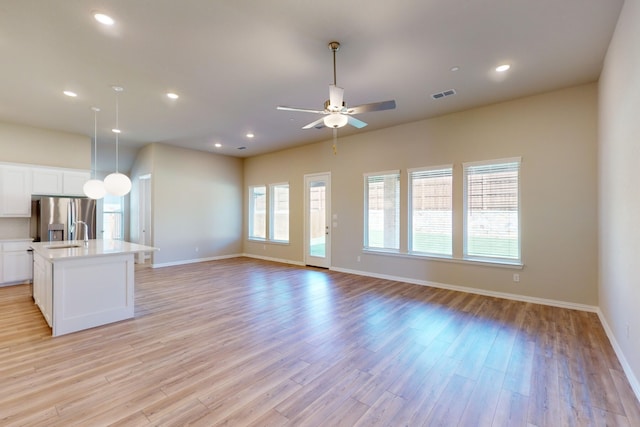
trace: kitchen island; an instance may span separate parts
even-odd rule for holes
[[[52,330],[52,335],[57,336],[134,317],[134,284],[134,254],[155,251],[157,248],[117,240],[95,240],[79,241],[64,241],[31,243],[34,257],[33,298]]]

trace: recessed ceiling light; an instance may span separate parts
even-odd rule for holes
[[[113,134],[114,133],[119,133],[117,134],[121,133],[121,130],[119,129],[113,128],[115,129],[112,129]]]
[[[72,91],[67,90],[63,91],[63,94],[69,97],[77,97],[77,93],[73,92],[73,91]]]
[[[460,70],[460,67],[458,66],[454,66],[450,68],[450,71],[455,72]]]
[[[95,20],[105,25],[109,25],[110,26],[114,24],[116,22],[111,17],[105,14],[99,13],[95,13],[94,16]]]
[[[252,133],[247,133],[246,136],[248,138],[253,138],[256,136]]]
[[[494,69],[498,72],[505,72],[510,69],[510,65],[508,64],[504,64],[499,66]]]
[[[179,95],[175,93],[171,92],[170,92],[166,94],[167,97],[171,99],[178,99],[179,97]]]
[[[223,147],[222,146],[222,144],[220,143],[216,143],[213,145],[217,148]]]

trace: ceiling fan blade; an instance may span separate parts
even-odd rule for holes
[[[386,101],[374,103],[364,104],[350,108],[347,111],[348,114],[357,114],[361,113],[378,111],[394,109],[396,108],[395,100]]]
[[[348,124],[357,128],[361,128],[367,126],[367,123],[364,122],[354,117],[350,116],[348,116]]]
[[[317,120],[302,127],[302,129],[309,129],[315,127],[320,124],[322,124],[324,127],[324,118],[321,118]]]
[[[329,88],[330,97],[329,108],[332,110],[336,111],[341,109],[343,105],[343,101],[344,89],[335,85],[330,85]]]
[[[317,110],[302,108],[293,107],[281,106],[277,106],[278,111],[279,110],[288,111],[305,112],[321,114],[325,114],[325,110]]]

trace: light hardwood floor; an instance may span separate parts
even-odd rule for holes
[[[371,425],[398,426],[640,426],[640,408],[595,314],[498,299],[310,268],[301,268],[244,258],[156,269],[136,268],[136,319],[54,338],[31,300],[27,284],[0,289],[0,426],[202,425],[254,426],[348,426]]]

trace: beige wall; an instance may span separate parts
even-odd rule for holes
[[[242,232],[242,160],[199,151],[189,150],[162,144],[153,144],[141,150],[132,168],[132,174],[135,183],[138,176],[151,173],[153,245],[161,249],[154,254],[153,261],[154,265],[170,264],[240,254],[242,250],[241,236]],[[137,190],[132,192],[132,198],[137,195]],[[138,202],[132,199],[132,206]]]
[[[291,186],[291,244],[287,246],[249,242],[244,235],[244,252],[254,255],[299,262],[303,262],[303,174],[330,171],[332,176],[332,214],[338,214],[338,227],[332,230],[332,268],[460,286],[579,304],[597,305],[597,85],[589,84],[377,131],[360,133],[339,139],[338,154],[333,156],[330,141],[252,158],[245,160],[245,200],[248,185],[288,181]],[[462,167],[463,162],[516,157],[522,157],[521,191],[522,203],[522,254],[525,266],[522,271],[499,267],[370,254],[362,252],[363,231],[363,173],[401,169],[402,204],[406,205],[407,168],[454,163],[455,256],[461,257],[462,248]],[[401,248],[407,249],[406,207],[401,212]],[[513,283],[513,271],[520,273],[520,283]]]
[[[7,123],[0,123],[0,161],[82,169],[91,170],[91,138],[86,136]]]
[[[640,198],[639,194],[640,142],[640,54],[637,47],[640,36],[640,0],[626,0],[615,33],[608,51],[600,81],[599,189],[600,193],[600,272],[599,297],[601,310],[614,336],[614,345],[623,353],[629,378],[636,392],[640,397],[640,284],[640,264],[637,259],[640,252]]]

